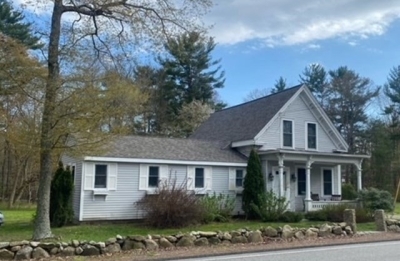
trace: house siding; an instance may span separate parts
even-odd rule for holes
[[[336,149],[338,149],[321,126],[301,97],[303,94],[302,94],[294,100],[286,109],[283,113],[279,115],[263,133],[259,137],[256,141],[258,143],[265,144],[265,149],[275,149],[282,148],[281,142],[282,138],[281,123],[283,119],[293,120],[294,134],[294,143],[295,149],[306,150],[306,122],[313,122],[317,123],[317,150],[320,152],[331,152]]]
[[[81,192],[82,178],[81,180],[82,174],[82,162],[66,155],[63,155],[61,159],[61,160],[65,166],[71,165],[75,165],[74,187],[73,196],[73,203],[74,219],[78,220],[79,219],[80,211],[80,202]]]
[[[114,191],[109,191],[107,196],[94,196],[92,190],[83,190],[83,206],[82,221],[97,220],[119,220],[138,219],[142,217],[142,214],[134,204],[145,195],[145,191],[139,191],[139,164],[125,164],[119,163],[117,167],[117,189]]]
[[[126,220],[143,218],[143,213],[137,207],[135,203],[141,199],[147,192],[143,190],[139,190],[139,178],[140,164],[117,163],[117,189],[114,191],[108,191],[108,195],[93,195],[93,190],[82,190],[83,196],[83,206],[82,221],[109,220]],[[235,191],[229,191],[229,167],[212,167],[212,190],[206,193],[211,194],[214,192],[218,195],[221,193],[232,197],[236,197],[234,214],[242,213],[241,202],[241,197],[237,197]],[[169,179],[175,180],[178,186],[185,184],[187,176],[187,165],[168,165],[169,175]]]

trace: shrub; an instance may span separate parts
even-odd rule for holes
[[[327,221],[327,217],[326,212],[322,209],[320,210],[307,212],[305,215],[305,218],[310,221]]]
[[[62,162],[59,162],[59,167],[56,172],[51,183],[50,200],[50,222],[52,227],[61,227],[67,224],[72,223],[74,214],[72,205],[73,187],[73,179],[72,174],[69,168],[64,169]]]
[[[218,195],[214,192],[212,196],[206,195],[200,199],[200,204],[204,210],[203,219],[202,221],[205,223],[214,222],[212,221],[221,222],[227,222],[231,217],[235,207],[235,198],[221,193]]]
[[[173,179],[169,182],[161,182],[153,195],[146,195],[136,203],[139,209],[145,212],[144,220],[147,225],[157,228],[178,228],[200,223],[204,215],[204,212],[199,199],[193,191],[187,191],[186,182],[179,185],[176,183],[176,179]]]
[[[304,214],[300,212],[285,211],[281,216],[280,216],[278,221],[290,223],[295,223],[299,222],[304,218]]]
[[[342,185],[342,199],[345,200],[353,200],[357,198],[358,196],[357,192],[356,190],[352,184],[347,183]]]
[[[264,184],[264,180],[262,172],[262,168],[260,159],[256,151],[253,149],[250,154],[247,165],[247,172],[244,180],[243,189],[242,199],[243,205],[243,209],[245,213],[247,218],[255,218],[260,215],[254,211],[256,209],[251,206],[253,205],[260,206],[265,198],[264,196],[265,192]]]
[[[265,222],[271,222],[278,221],[279,219],[286,210],[288,205],[288,203],[284,197],[278,197],[271,189],[269,192],[260,194],[259,197],[259,204],[251,203],[251,207],[256,215],[256,217],[261,218]]]
[[[363,204],[363,206],[369,213],[372,216],[375,210],[380,209],[390,212],[394,210],[394,200],[392,196],[388,191],[376,189],[377,188],[368,188],[370,189],[365,189],[360,191],[359,193],[359,197],[361,200]]]
[[[345,204],[341,204],[339,205],[330,205],[324,207],[323,209],[316,211],[309,212],[305,214],[305,218],[311,221],[320,221],[339,222],[343,222],[343,215],[345,210],[347,209],[351,209],[353,208]],[[373,221],[367,210],[363,208],[357,208],[355,209],[356,215],[356,222],[362,223],[369,222]]]

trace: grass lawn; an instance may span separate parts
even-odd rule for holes
[[[205,225],[184,228],[182,229],[159,229],[147,228],[140,224],[131,223],[127,224],[109,224],[83,225],[69,226],[61,228],[55,228],[52,230],[53,234],[61,238],[62,241],[69,241],[73,239],[82,240],[87,240],[104,241],[119,234],[123,236],[132,235],[140,235],[155,234],[168,235],[175,234],[179,232],[202,231],[229,231],[242,228],[257,229],[268,226],[277,227],[282,226],[287,223],[266,223],[253,221],[233,220],[232,222],[224,223],[213,223]],[[5,222],[4,226],[0,227],[0,242],[7,241],[30,239],[32,235],[33,231],[32,217],[35,211],[33,208],[24,208],[26,209],[4,210],[2,211],[5,216]],[[303,228],[323,223],[325,222],[313,222],[288,223],[290,226]],[[375,223],[366,223],[362,224],[357,224],[358,230],[363,231],[375,230]]]

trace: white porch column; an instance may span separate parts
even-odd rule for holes
[[[362,160],[363,162],[362,158],[356,165],[355,163],[357,170],[357,191],[363,190],[362,189]]]
[[[284,182],[283,178],[284,166],[284,154],[280,154],[278,155],[279,173],[279,197],[284,197]]]
[[[311,155],[307,160],[306,165],[306,193],[304,201],[305,205],[305,211],[308,212],[311,208],[311,183],[310,179],[311,173],[311,166],[313,162],[312,159]]]
[[[337,179],[338,185],[337,194],[340,195],[342,194],[342,189],[341,191],[342,185],[342,178],[341,169],[341,165],[339,165],[341,164],[337,165]]]

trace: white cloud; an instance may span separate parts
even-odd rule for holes
[[[390,24],[400,17],[400,0],[337,0],[333,1],[311,0],[304,1],[292,0],[224,0],[220,0],[206,19],[214,25],[211,33],[220,44],[235,44],[251,40],[260,40],[266,43],[266,46],[289,45],[312,43],[316,41],[341,37],[351,37],[363,39],[373,36],[384,34]]]

